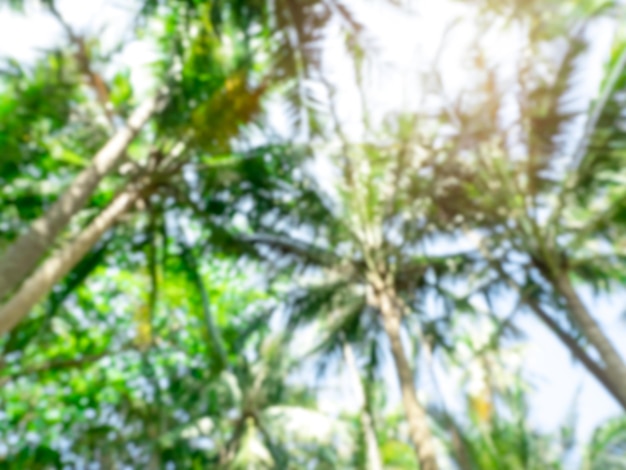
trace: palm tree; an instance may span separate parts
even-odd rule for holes
[[[586,127],[580,141],[573,149],[564,145],[564,138],[572,127],[568,125],[576,114],[565,107],[564,101],[572,90],[577,64],[586,48],[585,30],[607,11],[604,7],[586,11],[583,20],[568,1],[558,5],[563,11],[562,20],[547,30],[544,6],[531,2],[513,18],[527,34],[526,44],[539,51],[541,46],[550,44],[556,34],[568,41],[559,63],[538,53],[529,68],[521,58],[516,79],[524,91],[516,97],[521,114],[514,126],[506,126],[496,116],[506,107],[507,91],[488,64],[477,91],[489,89],[487,97],[495,111],[496,119],[471,119],[475,109],[458,105],[448,118],[473,154],[465,157],[467,169],[455,189],[461,192],[459,200],[449,208],[451,216],[463,217],[465,231],[476,236],[492,280],[513,290],[523,305],[540,319],[622,406],[626,406],[626,363],[576,289],[572,277],[594,288],[610,287],[623,260],[618,233],[620,192],[612,190],[600,168],[605,168],[612,172],[609,180],[619,179],[615,154],[609,147],[619,146],[621,138],[616,110],[625,58],[621,51],[613,56],[602,89],[586,117]],[[550,65],[552,71],[549,77],[538,77],[535,66],[540,60]],[[521,136],[519,143],[524,152],[523,156],[514,155],[513,134]],[[607,211],[588,211],[592,202],[604,201]],[[587,350],[588,345],[596,351],[597,358]],[[566,152],[567,162],[560,157]]]
[[[29,229],[9,246],[0,259],[0,299],[20,286],[13,299],[0,309],[0,331],[5,332],[14,327],[31,309],[94,245],[123,214],[134,207],[137,200],[149,198],[168,176],[176,177],[187,162],[203,153],[219,153],[230,150],[232,139],[239,135],[240,127],[258,117],[261,111],[261,101],[272,84],[300,81],[316,61],[320,31],[334,13],[352,27],[358,27],[344,8],[336,2],[312,1],[306,2],[286,2],[285,7],[271,11],[279,17],[273,19],[265,6],[243,2],[231,5],[196,5],[192,3],[175,3],[162,19],[166,26],[162,44],[167,44],[166,57],[161,65],[162,82],[168,86],[134,113],[127,128],[120,131],[104,146],[91,163],[73,182],[64,194],[39,218],[32,222]],[[161,111],[155,140],[146,146],[143,161],[121,185],[120,194],[110,207],[113,216],[103,214],[73,240],[67,243],[33,274],[34,269],[51,249],[58,237],[98,189],[103,178],[113,170],[126,155],[128,146],[157,111]],[[232,54],[225,54],[216,31],[230,35],[233,42],[240,43]],[[48,2],[50,10],[63,23],[73,44],[85,44],[62,19],[53,2]],[[262,74],[257,73],[256,61],[264,59],[266,52],[274,58]],[[83,54],[78,61],[87,75],[94,73]],[[149,1],[144,4],[143,14],[154,14],[157,3]],[[190,34],[188,20],[193,20],[200,32]],[[210,25],[203,21],[208,13],[214,19]],[[250,46],[254,38],[263,46]],[[182,66],[182,76],[177,76],[177,66]],[[171,153],[166,148],[172,148],[171,141],[176,142]],[[181,48],[184,43],[190,44],[190,48]]]
[[[438,216],[429,195],[435,192],[435,182],[427,174],[428,163],[419,157],[421,138],[427,138],[416,133],[413,120],[398,121],[401,134],[396,133],[390,145],[361,144],[345,145],[338,166],[340,174],[335,182],[336,196],[327,196],[310,181],[295,181],[275,195],[289,201],[298,201],[299,205],[281,204],[292,209],[284,215],[289,225],[283,229],[277,221],[282,212],[277,208],[275,217],[252,221],[254,234],[234,236],[236,240],[255,244],[268,259],[276,259],[279,252],[282,260],[290,260],[289,272],[298,267],[321,281],[310,306],[318,302],[318,309],[306,307],[311,317],[341,307],[343,313],[336,312],[338,326],[365,319],[361,312],[375,312],[373,326],[379,322],[389,342],[400,385],[412,441],[422,468],[437,468],[434,440],[431,435],[424,406],[417,399],[413,372],[400,337],[401,324],[406,314],[422,311],[425,292],[448,295],[440,282],[440,275],[448,270],[450,263],[457,264],[459,274],[467,267],[472,254],[459,253],[448,256],[430,256],[422,254],[421,245],[432,236],[429,218]],[[295,227],[308,238],[293,236]],[[305,286],[302,297],[312,294]]]

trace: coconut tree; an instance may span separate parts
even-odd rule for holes
[[[436,468],[435,448],[424,406],[417,398],[413,371],[400,335],[400,329],[406,315],[416,311],[424,315],[425,291],[439,296],[447,294],[441,280],[453,264],[459,276],[477,253],[463,252],[434,256],[423,250],[424,243],[436,237],[432,230],[431,220],[440,217],[430,195],[436,192],[437,183],[429,175],[429,162],[420,157],[428,137],[419,134],[415,120],[404,118],[391,123],[389,133],[395,132],[389,144],[364,143],[344,146],[336,160],[340,172],[334,181],[337,192],[329,196],[315,186],[315,182],[300,176],[289,186],[285,184],[276,195],[278,207],[270,214],[249,221],[253,234],[234,234],[235,240],[255,245],[260,253],[270,260],[279,260],[276,269],[287,269],[291,277],[294,269],[305,274],[305,280],[313,290],[308,289],[306,284],[292,294],[297,307],[297,298],[314,295],[305,310],[311,315],[320,315],[325,311],[337,316],[337,326],[369,322],[370,329],[380,327],[388,339],[401,388],[411,439],[423,468]],[[439,155],[445,159],[446,149],[439,149]],[[423,328],[430,323],[424,318]]]
[[[491,119],[473,119],[476,108],[460,102],[446,113],[448,121],[464,141],[466,170],[458,179],[459,200],[450,209],[450,215],[464,218],[464,230],[475,238],[486,262],[484,269],[493,271],[488,276],[513,290],[525,308],[536,315],[621,405],[625,406],[626,362],[574,285],[574,279],[593,289],[609,288],[619,282],[617,272],[622,261],[618,231],[620,190],[609,181],[618,181],[617,154],[612,148],[619,147],[621,140],[616,108],[623,70],[623,46],[618,42],[600,90],[588,112],[584,113],[585,129],[575,145],[570,145],[574,131],[571,123],[577,112],[565,101],[575,90],[577,67],[588,45],[586,33],[611,5],[607,4],[582,11],[571,2],[556,2],[563,13],[558,23],[539,11],[545,8],[534,1],[510,17],[523,33],[524,45],[536,51],[530,64],[525,58],[519,58],[515,79],[521,92],[513,97],[492,63],[482,62],[484,70],[476,91],[490,101],[495,113]],[[517,103],[517,117],[510,122],[504,117],[511,98]],[[558,53],[558,60],[542,51],[554,50],[556,36],[567,43]],[[537,63],[545,63],[550,73],[540,74]],[[593,200],[602,209],[589,211]]]
[[[158,79],[166,88],[135,113],[127,127],[117,132],[50,208],[30,223],[29,228],[9,243],[0,262],[2,276],[1,297],[21,286],[0,312],[2,331],[8,331],[31,310],[39,298],[30,294],[34,289],[41,297],[65,275],[122,215],[136,206],[136,201],[148,199],[166,175],[177,176],[189,158],[228,151],[241,126],[260,116],[262,98],[272,86],[279,83],[298,88],[315,63],[320,31],[335,12],[348,27],[358,27],[345,8],[334,2],[287,2],[286,8],[272,10],[278,17],[273,19],[265,4],[252,2],[229,5],[185,3],[162,4],[148,1],[141,10],[143,15],[156,15],[165,26],[157,39],[163,51],[163,59],[159,65]],[[99,220],[94,218],[91,225],[69,242],[33,273],[45,254],[51,252],[55,241],[99,188],[104,177],[117,167],[137,133],[159,109],[163,111],[150,137],[140,144],[142,154],[129,164],[118,187],[119,193]],[[84,38],[79,38],[63,20],[52,1],[48,7],[67,29],[70,42],[79,49],[73,62],[92,84],[103,84],[88,58]],[[236,46],[227,53],[220,36]],[[104,103],[104,114],[111,115],[109,103]],[[211,22],[202,21],[209,15]],[[105,98],[96,92],[101,102]],[[102,86],[94,85],[97,92]]]

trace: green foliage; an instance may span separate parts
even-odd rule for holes
[[[331,103],[320,100],[319,86],[333,87],[324,76],[324,43],[328,31],[340,31],[354,65],[356,86],[366,106],[368,97],[364,27],[346,4],[336,0],[144,0],[138,3],[137,36],[155,44],[160,56],[151,71],[168,96],[167,103],[126,150],[122,166],[107,177],[48,252],[67,245],[119,192],[138,185],[145,189],[138,201],[87,253],[29,316],[0,340],[0,468],[83,468],[97,463],[101,468],[346,469],[368,467],[363,414],[372,420],[385,469],[409,469],[417,466],[403,412],[390,398],[388,345],[376,296],[381,286],[395,295],[409,367],[421,384],[440,367],[456,402],[449,410],[442,393],[427,397],[428,422],[440,460],[460,469],[562,469],[571,461],[573,427],[566,425],[558,433],[534,430],[529,414],[531,390],[519,376],[516,345],[523,339],[513,315],[520,309],[532,310],[609,391],[620,386],[594,338],[574,316],[572,297],[559,281],[570,278],[601,295],[624,284],[626,200],[624,166],[625,44],[618,39],[604,72],[604,81],[587,114],[587,136],[572,146],[580,72],[593,41],[588,29],[618,6],[605,1],[473,1],[479,25],[502,25],[518,32],[524,54],[511,60],[513,88],[477,41],[463,94],[451,98],[438,91],[431,108],[361,118],[365,138],[349,138]],[[134,89],[131,69],[118,66],[93,38],[71,35],[67,45],[44,53],[33,65],[4,60],[0,85],[0,251],[51,205],[132,111],[144,90]],[[365,404],[355,411],[350,397],[337,404],[340,412],[326,413],[320,399],[345,344],[352,346],[364,371]],[[601,425],[585,448],[582,469],[625,469],[625,421],[619,417]],[[288,107],[290,138],[278,137],[271,127],[277,104]],[[314,171],[322,162],[333,168],[322,182]],[[24,1],[0,2],[20,10]]]
[[[77,77],[66,57],[60,53],[50,55],[35,65],[32,70],[27,70],[14,61],[5,61],[0,92],[0,184],[3,188],[0,204],[3,212],[18,211],[12,213],[21,219],[29,220],[40,214],[43,206],[55,194],[51,191],[42,191],[32,183],[32,178],[44,180],[56,175],[61,178],[59,162],[52,155],[62,156],[61,152],[55,151],[69,123],[72,109],[70,102],[80,100]],[[10,238],[16,227],[7,227],[2,230],[2,238]]]
[[[596,430],[588,446],[583,468],[591,470],[596,469],[618,470],[626,467],[626,424],[623,418],[615,418],[601,426]]]

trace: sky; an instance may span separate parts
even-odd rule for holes
[[[368,33],[370,46],[376,51],[374,64],[369,65],[370,85],[376,90],[370,110],[381,116],[391,110],[410,109],[418,104],[420,98],[418,74],[430,68],[444,32],[455,17],[466,13],[462,5],[445,0],[415,2],[411,13],[381,6],[379,2],[359,0],[357,14],[370,29]],[[601,387],[579,366],[574,364],[568,353],[543,325],[532,316],[520,314],[517,324],[527,333],[527,351],[523,368],[534,387],[531,420],[542,429],[553,430],[566,420],[572,403],[577,399],[579,439],[587,440],[596,425],[611,416],[619,414],[619,408]],[[62,41],[62,29],[41,9],[34,8],[26,18],[0,9],[0,56],[10,56],[24,62],[31,62],[44,49]],[[58,7],[69,23],[79,31],[97,31],[105,48],[113,47],[120,38],[127,38],[131,28],[131,13],[121,0],[61,0]],[[353,126],[352,131],[357,133],[359,127],[352,117],[360,106],[359,98],[350,82],[352,73],[341,56],[340,48],[328,47],[326,62],[328,78],[337,84],[342,118]],[[621,317],[626,305],[624,295],[596,298],[589,292],[583,292],[584,300],[626,357],[626,324]],[[463,86],[465,79],[463,72],[463,46],[475,31],[470,21],[459,25],[454,29],[440,63],[446,87],[451,93]],[[610,48],[613,31],[608,23],[594,31],[594,45],[590,51],[578,85],[581,97],[589,96],[598,89],[603,63]],[[153,85],[148,68],[156,55],[150,45],[137,41],[127,41],[122,51],[114,60],[131,68],[133,81],[139,89],[148,90]],[[350,395],[344,374],[339,373],[321,395],[322,405],[330,410],[345,405],[344,397]],[[504,34],[490,41],[491,52],[504,60],[516,47],[515,36]],[[396,379],[390,374],[387,380],[393,384]],[[505,305],[508,299],[500,299]]]

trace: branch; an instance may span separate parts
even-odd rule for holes
[[[284,236],[268,234],[258,234],[254,235],[242,235],[236,236],[240,241],[255,244],[264,245],[287,254],[295,255],[305,262],[313,262],[325,266],[332,266],[336,258],[335,254],[325,249],[306,242]]]
[[[525,302],[533,311],[560,340],[565,344],[572,354],[575,357],[595,376],[620,404],[626,410],[626,400],[622,399],[619,392],[613,385],[607,372],[593,359],[589,355],[577,342],[573,337],[563,330],[553,318],[535,301],[527,298]]]
[[[597,347],[596,342],[592,341],[592,345],[597,349],[605,363],[604,367],[591,357],[577,342],[573,337],[563,330],[553,318],[546,312],[541,307],[535,299],[529,298],[528,293],[525,293],[523,289],[503,268],[498,260],[495,260],[479,241],[478,246],[486,260],[496,271],[505,282],[518,293],[521,302],[525,303],[557,336],[570,351],[587,369],[605,387],[624,409],[626,409],[626,395],[619,385],[619,378],[612,377],[611,373],[613,369],[607,372],[606,365],[606,360],[602,350]],[[573,306],[568,302],[569,312],[575,314],[571,310]]]
[[[609,75],[606,86],[601,95],[593,111],[586,124],[583,135],[575,151],[570,167],[570,171],[574,172],[580,165],[588,148],[591,137],[597,126],[599,120],[623,71],[626,67],[626,49],[625,47],[615,66]]]
[[[611,394],[620,404],[626,410],[626,399],[620,389],[615,386],[611,377],[603,366],[602,366],[587,353],[572,336],[562,329],[560,325],[541,307],[537,301],[529,297],[523,291],[522,287],[518,284],[503,270],[501,266],[497,266],[496,269],[501,276],[505,279],[507,283],[517,291],[520,296],[520,301],[526,304],[562,342],[569,350],[587,369]]]
[[[622,73],[626,67],[626,47],[624,49],[608,78],[606,86],[602,93],[587,122],[580,141],[575,151],[566,176],[565,180],[560,189],[555,207],[549,218],[548,228],[556,222],[565,203],[565,194],[568,188],[575,183],[580,168],[589,147],[590,141],[605,108]]]

